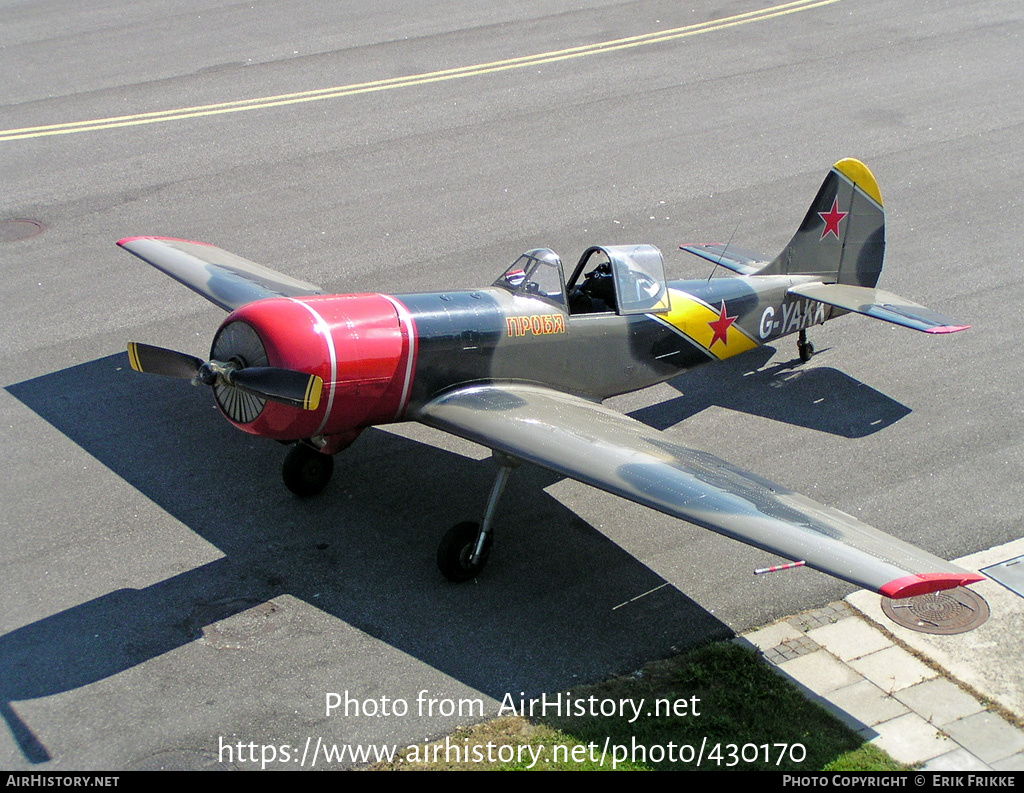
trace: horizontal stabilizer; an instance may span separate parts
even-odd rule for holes
[[[323,294],[323,290],[314,285],[294,279],[217,247],[205,243],[158,237],[134,237],[120,240],[117,244],[227,311],[231,311],[249,303],[272,297],[292,297]]]
[[[758,253],[737,248],[719,243],[712,244],[692,245],[682,245],[680,249],[708,260],[716,264],[727,268],[741,275],[753,275],[771,260]]]
[[[840,308],[928,333],[950,333],[968,329],[969,325],[960,324],[949,317],[889,292],[879,289],[843,284],[812,283],[791,287],[787,292]]]

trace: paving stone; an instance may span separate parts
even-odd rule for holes
[[[748,641],[763,652],[787,640],[798,638],[804,634],[795,628],[787,622],[781,622],[746,634],[742,637]]]
[[[843,602],[801,614],[743,637],[759,649],[778,671],[795,681],[810,699],[820,704],[899,762],[921,767],[925,771],[1024,771],[1024,732],[987,710],[970,695],[893,642],[858,611]],[[914,634],[907,636],[868,608],[862,609],[913,646],[923,645],[921,651],[947,665],[947,656],[933,654],[936,641],[942,648],[957,640]],[[977,638],[967,636],[963,641],[976,650]],[[876,594],[870,608],[878,611]],[[1003,663],[1002,671],[1014,665]]]
[[[986,711],[947,724],[943,729],[951,738],[990,765],[1024,751],[1024,733],[993,713]]]
[[[893,646],[849,662],[851,667],[887,692],[895,692],[931,678],[937,677],[937,673],[900,647]]]
[[[865,725],[872,726],[910,712],[905,705],[870,682],[863,679],[850,686],[835,690],[822,695],[829,701]]]
[[[895,692],[894,696],[931,723],[940,727],[957,720],[983,711],[985,707],[973,697],[945,678],[937,677]]]
[[[844,600],[825,607],[791,617],[786,621],[800,631],[805,632],[827,625],[833,624],[841,620],[855,615],[855,611]]]
[[[854,684],[861,679],[855,671],[824,650],[820,651],[784,662],[777,667],[814,692],[822,694]]]
[[[992,764],[993,770],[1002,771],[1024,771],[1024,753],[1018,753],[1008,758],[996,762]]]
[[[777,665],[789,660],[821,650],[821,646],[806,635],[802,635],[797,638],[791,639],[765,651],[764,655],[765,659]]]
[[[809,631],[806,635],[824,647],[841,660],[848,661],[868,655],[891,646],[892,642],[883,634],[861,619],[855,617]]]
[[[961,747],[952,751],[934,758],[923,765],[920,770],[934,772],[965,771],[990,771],[990,767],[968,751]]]
[[[871,742],[898,761],[907,764],[917,765],[952,751],[958,748],[951,740],[938,732],[934,727],[916,714],[909,713],[894,719],[874,726],[879,736]]]

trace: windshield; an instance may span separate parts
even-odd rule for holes
[[[558,255],[547,249],[537,249],[526,252],[511,265],[494,284],[518,295],[543,298],[561,306],[565,306],[565,292],[562,265]]]

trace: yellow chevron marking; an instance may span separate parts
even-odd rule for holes
[[[839,0],[797,0],[775,6],[682,27],[526,56],[414,75],[250,99],[121,116],[14,129],[0,130],[0,142],[4,141],[148,124],[282,106],[439,82],[558,62],[602,53],[619,51],[693,36],[796,13],[832,4]]]
[[[718,321],[720,317],[719,308],[713,308],[704,302],[682,291],[671,289],[671,311],[658,317],[675,328],[688,338],[708,350],[719,359],[725,359],[757,347],[759,344],[734,323],[728,327],[724,344],[721,338],[715,341],[715,332],[710,323]],[[726,306],[728,315],[728,300]]]

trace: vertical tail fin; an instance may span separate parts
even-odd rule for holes
[[[780,274],[815,275],[825,282],[874,287],[880,275],[884,254],[884,211],[881,194],[874,176],[864,164],[855,159],[845,159],[836,163],[825,179],[796,234],[779,256],[759,271],[757,275]]]

